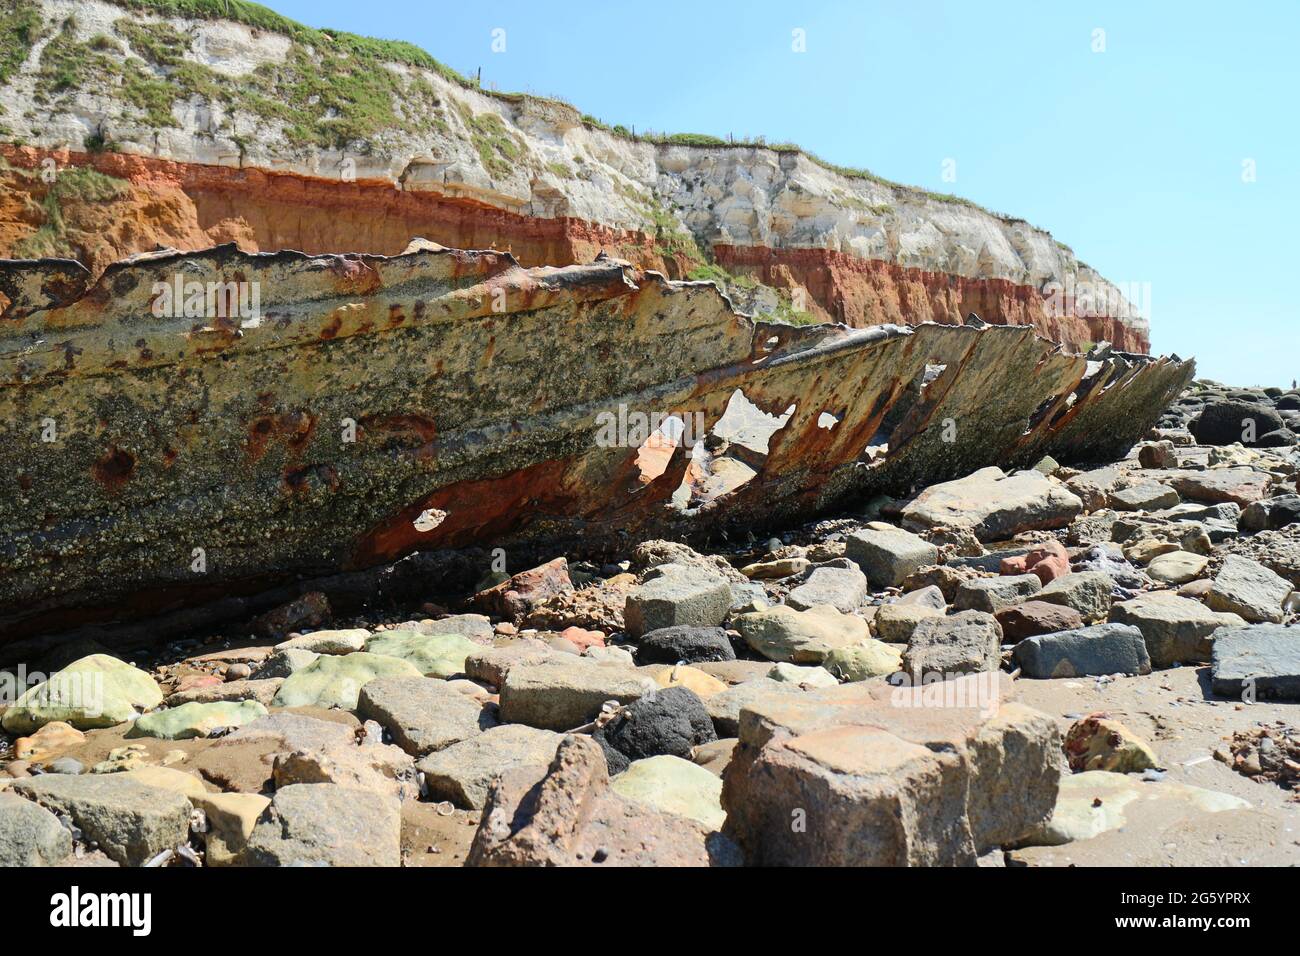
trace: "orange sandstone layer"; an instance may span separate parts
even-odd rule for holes
[[[97,273],[119,258],[165,246],[191,252],[231,240],[248,252],[292,249],[311,254],[350,252],[397,255],[415,235],[453,248],[498,250],[512,253],[524,266],[588,263],[601,251],[680,279],[695,263],[680,255],[665,258],[650,235],[573,218],[539,218],[504,210],[468,198],[401,190],[379,180],[348,182],[289,173],[194,164],[109,152],[92,154],[0,145],[0,153],[11,168],[0,167],[0,257],[12,257],[44,227],[61,255],[76,257]],[[733,274],[748,275],[779,289],[805,288],[811,300],[806,311],[856,327],[887,323],[958,323],[971,311],[992,324],[1033,325],[1043,336],[1075,347],[1106,339],[1125,351],[1148,352],[1147,337],[1112,317],[1054,316],[1038,288],[998,278],[973,278],[918,269],[819,248],[744,247],[714,244],[715,261]],[[41,163],[51,158],[54,170],[86,166],[125,182],[112,198],[58,194],[61,226],[51,234],[49,184]]]

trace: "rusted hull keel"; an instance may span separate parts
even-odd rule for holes
[[[711,283],[673,283],[610,259],[559,269],[523,269],[504,253],[425,249],[395,257],[246,254],[226,245],[206,252],[138,257],[111,267],[95,282],[73,262],[0,263],[0,634],[28,634],[141,607],[132,596],[162,592],[208,599],[229,584],[368,567],[419,549],[574,541],[596,552],[643,535],[686,535],[792,521],[877,492],[900,493],[988,465],[1023,466],[1048,453],[1064,463],[1118,456],[1139,439],[1194,374],[1192,361],[1119,355],[1092,364],[1023,328],[767,326],[737,314]],[[709,436],[738,390],[765,413],[790,415],[761,448]],[[669,415],[703,426],[705,450],[691,458],[683,441],[656,444],[660,469],[648,469],[640,416],[653,423]],[[229,283],[246,307],[223,316],[161,300],[190,284]],[[731,487],[709,454],[742,462],[749,480]]]

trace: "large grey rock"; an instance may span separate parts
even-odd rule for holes
[[[880,588],[900,586],[907,577],[922,567],[938,563],[938,550],[936,546],[912,533],[883,523],[872,523],[862,530],[849,535],[845,539],[846,555],[860,567],[874,587]]]
[[[827,564],[813,568],[803,583],[791,590],[787,596],[786,603],[798,610],[806,610],[818,605],[829,605],[844,613],[851,613],[863,603],[868,592],[868,579],[854,562],[840,558],[838,563]]]
[[[1212,652],[1211,636],[1222,627],[1243,626],[1246,622],[1237,615],[1215,612],[1199,602],[1166,591],[1149,593],[1128,601],[1115,604],[1111,609],[1110,622],[1135,626],[1142,632],[1153,667],[1159,668],[1209,660]]]
[[[585,658],[572,657],[533,664],[517,664],[509,668],[500,690],[499,712],[502,722],[527,724],[532,727],[561,731],[573,729],[589,721],[599,712],[603,703],[610,700],[629,703],[658,689],[653,680],[624,666],[598,663]]]
[[[999,670],[1000,662],[1001,629],[993,615],[975,610],[967,610],[948,617],[923,620],[918,624],[902,658],[901,668],[915,680],[923,680],[937,674],[946,679],[955,675]]]
[[[1226,629],[1215,634],[1213,644],[1213,690],[1217,694],[1238,698],[1248,691],[1256,700],[1283,700],[1300,701],[1300,628],[1269,624],[1257,624],[1242,628]]]
[[[1012,842],[1044,822],[1056,802],[1063,762],[1059,730],[1051,717],[998,696],[1011,693],[1011,683],[995,675],[971,675],[941,684],[961,706],[928,706],[897,688],[876,681],[758,701],[744,709],[735,754],[724,772],[722,803],[728,815],[723,832],[737,839],[751,865],[974,865],[980,852]]]
[[[634,637],[661,628],[683,625],[706,627],[719,625],[725,620],[732,606],[732,594],[729,580],[707,568],[664,563],[647,572],[645,580],[628,594],[624,610],[624,618],[627,632]]]
[[[1085,621],[1097,621],[1105,619],[1112,607],[1115,582],[1108,574],[1100,571],[1079,571],[1056,579],[1034,594],[1034,600],[1066,606],[1078,611]]]
[[[330,783],[290,784],[277,790],[270,805],[259,818],[238,861],[247,866],[400,866],[401,805],[395,797]]]
[[[411,756],[420,757],[476,735],[496,724],[494,716],[475,700],[439,679],[422,677],[390,677],[373,679],[360,690],[357,712],[359,717],[376,721],[388,731],[395,743]]]
[[[424,758],[417,763],[417,769],[424,774],[429,800],[446,800],[463,809],[482,809],[492,784],[502,773],[521,767],[535,766],[542,769],[550,763],[562,738],[559,733],[515,724],[493,727],[472,739],[451,745]]]
[[[0,867],[31,867],[60,865],[73,851],[71,834],[51,812],[22,797],[0,791]]]
[[[1121,511],[1148,511],[1176,506],[1181,502],[1177,492],[1167,485],[1154,482],[1144,482],[1111,492],[1108,503],[1113,509]]]
[[[1206,596],[1205,602],[1212,610],[1237,614],[1251,623],[1280,623],[1283,618],[1282,604],[1293,589],[1291,583],[1258,562],[1238,555],[1229,555],[1225,559]]]
[[[982,541],[1006,540],[1023,531],[1063,527],[1083,511],[1083,502],[1063,485],[1036,471],[1019,472],[1008,476],[996,467],[988,467],[958,480],[930,486],[905,507],[902,514],[904,526],[916,530],[937,527],[964,528],[971,530]]]
[[[642,663],[666,663],[673,664],[683,661],[690,663],[735,660],[735,652],[725,630],[719,627],[704,628],[700,627],[679,626],[660,629],[644,634],[638,643],[636,657]]]
[[[16,781],[14,791],[57,813],[67,813],[88,838],[96,842],[107,856],[122,865],[138,866],[160,852],[188,841],[191,803],[178,792],[141,784],[117,774],[72,775],[48,774]]]
[[[1209,504],[1231,502],[1245,508],[1251,503],[1267,497],[1272,478],[1268,474],[1248,467],[1228,467],[1200,470],[1182,470],[1171,474],[1167,480],[1178,491],[1182,498]]]
[[[1136,675],[1150,673],[1151,662],[1141,631],[1132,626],[1119,624],[1104,624],[1030,637],[1016,644],[1013,658],[1025,677],[1038,679],[1118,674]]]
[[[1000,576],[993,578],[978,578],[967,581],[958,586],[953,605],[956,610],[976,610],[992,613],[1021,602],[1042,590],[1042,582],[1036,575],[1030,574]]]

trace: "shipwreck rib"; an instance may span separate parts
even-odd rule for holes
[[[68,260],[0,261],[0,451],[6,490],[0,497],[0,634],[15,636],[143,610],[142,594],[199,602],[232,587],[378,565],[415,550],[550,541],[599,550],[635,535],[685,535],[799,519],[875,492],[900,493],[989,465],[1026,466],[1047,453],[1066,463],[1122,455],[1194,375],[1194,362],[1115,353],[1099,362],[1065,352],[1027,327],[882,326],[865,329],[757,323],[738,313],[712,283],[674,282],[610,258],[570,267],[522,269],[508,253],[422,248],[399,256],[247,254],[228,244],[204,252],[147,254],[110,266],[97,281]],[[601,441],[601,422],[620,411],[696,413],[712,429],[737,389],[764,410],[795,409],[772,439],[751,481],[697,506],[683,508],[673,494],[692,479],[688,450],[678,445],[658,478],[642,480],[638,444]],[[257,316],[189,317],[160,293],[190,283],[254,290]],[[901,414],[884,454],[863,454],[893,407]]]

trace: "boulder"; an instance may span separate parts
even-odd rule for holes
[[[1243,626],[1246,622],[1237,615],[1215,612],[1199,602],[1181,597],[1171,592],[1153,592],[1113,606],[1110,617],[1113,623],[1136,626],[1142,633],[1153,667],[1160,668],[1210,660],[1212,651],[1211,636],[1221,627]]]
[[[273,779],[277,790],[300,784],[333,784],[348,788],[380,794],[404,800],[418,795],[414,764],[410,756],[396,746],[370,742],[359,744],[350,742],[317,749],[302,749],[276,754],[273,763]]]
[[[1261,437],[1285,427],[1285,422],[1276,411],[1261,404],[1241,400],[1221,399],[1205,405],[1200,415],[1189,423],[1189,429],[1199,444],[1206,445],[1225,446],[1239,443],[1249,447],[1268,447],[1260,442]]]
[[[872,621],[872,629],[878,640],[890,643],[906,643],[910,641],[915,628],[922,620],[945,617],[946,608],[936,608],[926,604],[900,602],[880,606]]]
[[[999,571],[1000,575],[1021,575],[1031,572],[1044,585],[1071,572],[1068,550],[1059,541],[1051,540],[1028,550],[1025,554],[1006,558],[1000,561]]]
[[[839,685],[839,680],[823,666],[804,666],[787,663],[775,663],[766,676],[775,681],[792,683],[806,689],[818,687],[827,687]]]
[[[561,744],[550,766],[541,772],[521,768],[507,773],[493,787],[467,860],[469,866],[560,866],[593,865],[618,867],[635,865],[688,866],[740,864],[740,856],[730,841],[693,819],[656,810],[647,804],[621,795],[612,789],[600,745],[589,738],[569,735]]]
[[[732,607],[732,591],[727,579],[705,568],[665,563],[647,573],[647,579],[629,593],[624,610],[625,625],[629,634],[635,638],[654,630],[676,626],[712,627],[723,623]]]
[[[633,702],[597,732],[612,747],[633,761],[664,754],[688,759],[694,747],[717,739],[712,721],[701,698],[686,687],[677,686],[662,690]]]
[[[508,619],[518,623],[550,598],[573,591],[573,587],[566,559],[561,557],[532,569],[516,574],[505,581],[476,595],[474,599],[474,604],[486,614]]]
[[[1067,489],[1081,500],[1087,512],[1093,512],[1105,508],[1111,492],[1118,488],[1125,473],[1115,466],[1114,465],[1081,473],[1066,480],[1065,484]]]
[[[1205,602],[1212,610],[1235,614],[1251,623],[1280,623],[1283,619],[1283,603],[1293,589],[1291,583],[1260,563],[1240,555],[1227,555],[1206,596]]]
[[[926,489],[903,509],[902,515],[904,527],[916,530],[941,526],[971,529],[981,541],[1007,540],[1020,533],[1032,530],[1048,530],[1065,526],[1083,510],[1083,502],[1063,485],[1036,471],[1025,471],[1007,475],[994,466],[980,470],[962,479],[933,485]]]
[[[1017,644],[1013,653],[1013,659],[1025,677],[1040,679],[1119,674],[1136,675],[1150,673],[1152,664],[1142,633],[1138,628],[1129,625],[1110,623],[1029,637]]]
[[[705,627],[677,626],[650,631],[642,636],[637,646],[637,659],[643,663],[663,663],[672,664],[684,661],[689,663],[734,660],[735,652],[725,630],[719,627]]]
[[[726,818],[720,802],[722,783],[720,777],[687,759],[674,756],[662,755],[633,761],[627,769],[611,779],[611,790],[625,798],[645,804],[662,813],[678,815],[698,822],[711,831],[720,830]]]
[[[1169,477],[1168,482],[1184,499],[1211,504],[1226,502],[1234,503],[1244,508],[1253,502],[1267,498],[1271,480],[1270,474],[1247,467],[1227,467],[1202,470],[1180,470]]]
[[[95,654],[75,661],[53,675],[50,679],[27,690],[4,711],[0,724],[11,735],[29,734],[52,721],[61,721],[81,730],[114,726],[135,718],[139,712],[157,707],[164,698],[157,683],[145,672],[116,658],[103,654]]]
[[[645,665],[637,670],[650,677],[660,688],[681,687],[688,689],[702,698],[723,692],[728,688],[727,683],[698,668],[687,665],[674,665],[659,664],[655,665]]]
[[[268,656],[259,666],[255,675],[262,680],[284,679],[313,663],[320,655],[314,652],[292,648],[281,651],[277,651]]]
[[[187,798],[171,790],[141,784],[120,774],[59,775],[48,774],[14,782],[13,791],[56,813],[66,813],[91,841],[95,841],[108,857],[123,866],[139,866],[160,852],[188,842],[191,804]]]
[[[614,700],[627,704],[659,689],[649,677],[621,666],[604,664],[577,657],[511,666],[500,689],[499,715],[503,722],[518,723],[550,730],[563,731],[578,727],[592,719],[606,701]]]
[[[1179,550],[1159,555],[1148,564],[1146,572],[1152,580],[1168,585],[1181,585],[1196,579],[1203,574],[1209,562],[1209,557]]]
[[[846,555],[862,569],[873,588],[898,587],[910,575],[922,568],[938,562],[939,554],[936,546],[912,533],[883,523],[873,522],[864,529],[849,535],[845,539]]]
[[[1119,721],[1104,713],[1093,713],[1077,721],[1069,728],[1064,741],[1064,748],[1069,766],[1074,772],[1103,771],[1118,773],[1132,773],[1156,768],[1160,765],[1150,746]]]
[[[1174,442],[1170,440],[1160,440],[1152,442],[1143,442],[1138,449],[1138,459],[1142,468],[1152,470],[1160,470],[1178,467],[1178,461]]]
[[[1004,643],[1014,643],[1029,637],[1082,628],[1084,622],[1078,611],[1068,606],[1033,600],[998,610],[994,615],[1002,630]]]
[[[802,584],[792,589],[786,597],[786,603],[797,610],[807,610],[819,605],[829,605],[844,613],[851,613],[863,603],[868,592],[867,578],[851,560],[838,558],[838,563],[821,565],[813,568]]]
[[[746,706],[775,694],[802,694],[801,688],[794,684],[777,681],[764,677],[736,684],[724,692],[704,699],[705,708],[713,722],[718,738],[737,736],[741,712]]]
[[[732,622],[752,649],[770,660],[796,663],[819,664],[834,650],[862,643],[870,637],[869,626],[862,618],[841,613],[833,607],[822,606],[803,611],[781,605],[737,616]]]
[[[891,645],[874,639],[834,650],[823,661],[822,667],[838,679],[849,682],[860,681],[892,674],[898,672],[902,666],[902,646]]]
[[[495,717],[477,701],[448,685],[446,681],[423,677],[381,677],[367,683],[361,690],[358,699],[357,713],[363,719],[375,720],[387,731],[394,743],[407,753],[417,758],[478,735],[496,724]]]
[[[1054,581],[1032,596],[1035,601],[1061,605],[1076,610],[1086,622],[1093,622],[1105,619],[1109,613],[1112,605],[1115,582],[1106,572],[1088,570],[1076,572]]]
[[[448,633],[425,634],[411,631],[393,630],[376,634],[366,643],[366,652],[404,660],[412,664],[419,673],[429,677],[446,678],[465,673],[465,661],[468,656],[481,650],[481,646],[460,634]]]
[[[399,801],[393,796],[326,783],[291,784],[277,790],[270,805],[261,814],[239,858],[239,863],[246,866],[373,866],[394,867],[400,865],[401,814]]]
[[[901,669],[915,681],[932,679],[933,675],[941,675],[945,680],[954,675],[998,670],[1000,666],[1001,629],[992,615],[971,609],[940,619],[932,619],[921,622],[914,631],[912,640],[902,657]]]
[[[189,703],[143,715],[133,725],[128,737],[151,737],[168,740],[177,740],[208,736],[215,731],[239,727],[268,714],[267,707],[255,701],[247,700],[238,702]]]
[[[1011,693],[1011,682],[996,676],[973,675],[915,690],[950,692],[963,706],[924,706],[922,697],[882,683],[870,682],[752,702],[742,714],[738,746],[724,773],[722,804],[728,815],[723,831],[741,844],[750,865],[839,866],[888,865],[974,865],[980,852],[1012,842],[1044,822],[1055,803],[1063,764],[1058,727],[1050,717],[1011,701],[981,706]],[[997,689],[989,696],[980,689],[991,682]]]
[[[276,651],[300,650],[318,654],[343,655],[364,649],[366,643],[370,636],[370,632],[363,628],[337,630],[323,630],[293,637],[274,646]]]
[[[258,820],[271,803],[270,798],[255,793],[206,793],[191,798],[195,808],[203,811],[208,828],[205,837],[205,865],[215,867],[236,865]]]
[[[959,611],[974,610],[992,614],[999,610],[1022,602],[1042,589],[1042,583],[1035,574],[1021,574],[990,578],[978,578],[967,581],[958,587],[953,604],[954,609]]]
[[[56,866],[62,864],[73,852],[71,833],[52,813],[35,803],[16,795],[0,791],[0,868]]]
[[[355,710],[361,688],[376,677],[397,676],[421,676],[421,672],[406,660],[368,652],[357,652],[341,656],[323,655],[311,664],[289,676],[281,686],[273,702],[277,707],[337,707],[346,710]]]
[[[481,809],[486,802],[491,785],[503,773],[521,767],[544,768],[549,765],[562,738],[561,734],[516,724],[510,724],[490,728],[472,739],[450,745],[421,759],[416,766],[424,775],[429,800],[448,801],[463,809]]]
[[[1300,628],[1269,624],[1256,624],[1251,626],[1218,631],[1213,636],[1212,685],[1214,693],[1239,699],[1246,695],[1252,700],[1275,700],[1300,701]]]
[[[1149,511],[1173,507],[1179,504],[1181,500],[1177,492],[1167,485],[1154,482],[1141,482],[1111,492],[1108,499],[1108,506],[1116,510],[1128,512]]]
[[[274,697],[283,682],[281,678],[257,679],[237,679],[213,686],[198,688],[172,693],[165,700],[166,706],[175,707],[190,703],[208,704],[224,701],[232,702],[255,701],[264,706],[269,706],[273,703]]]
[[[1253,502],[1243,510],[1237,520],[1238,529],[1243,533],[1252,534],[1267,530],[1275,530],[1300,521],[1300,495],[1290,494]]]

